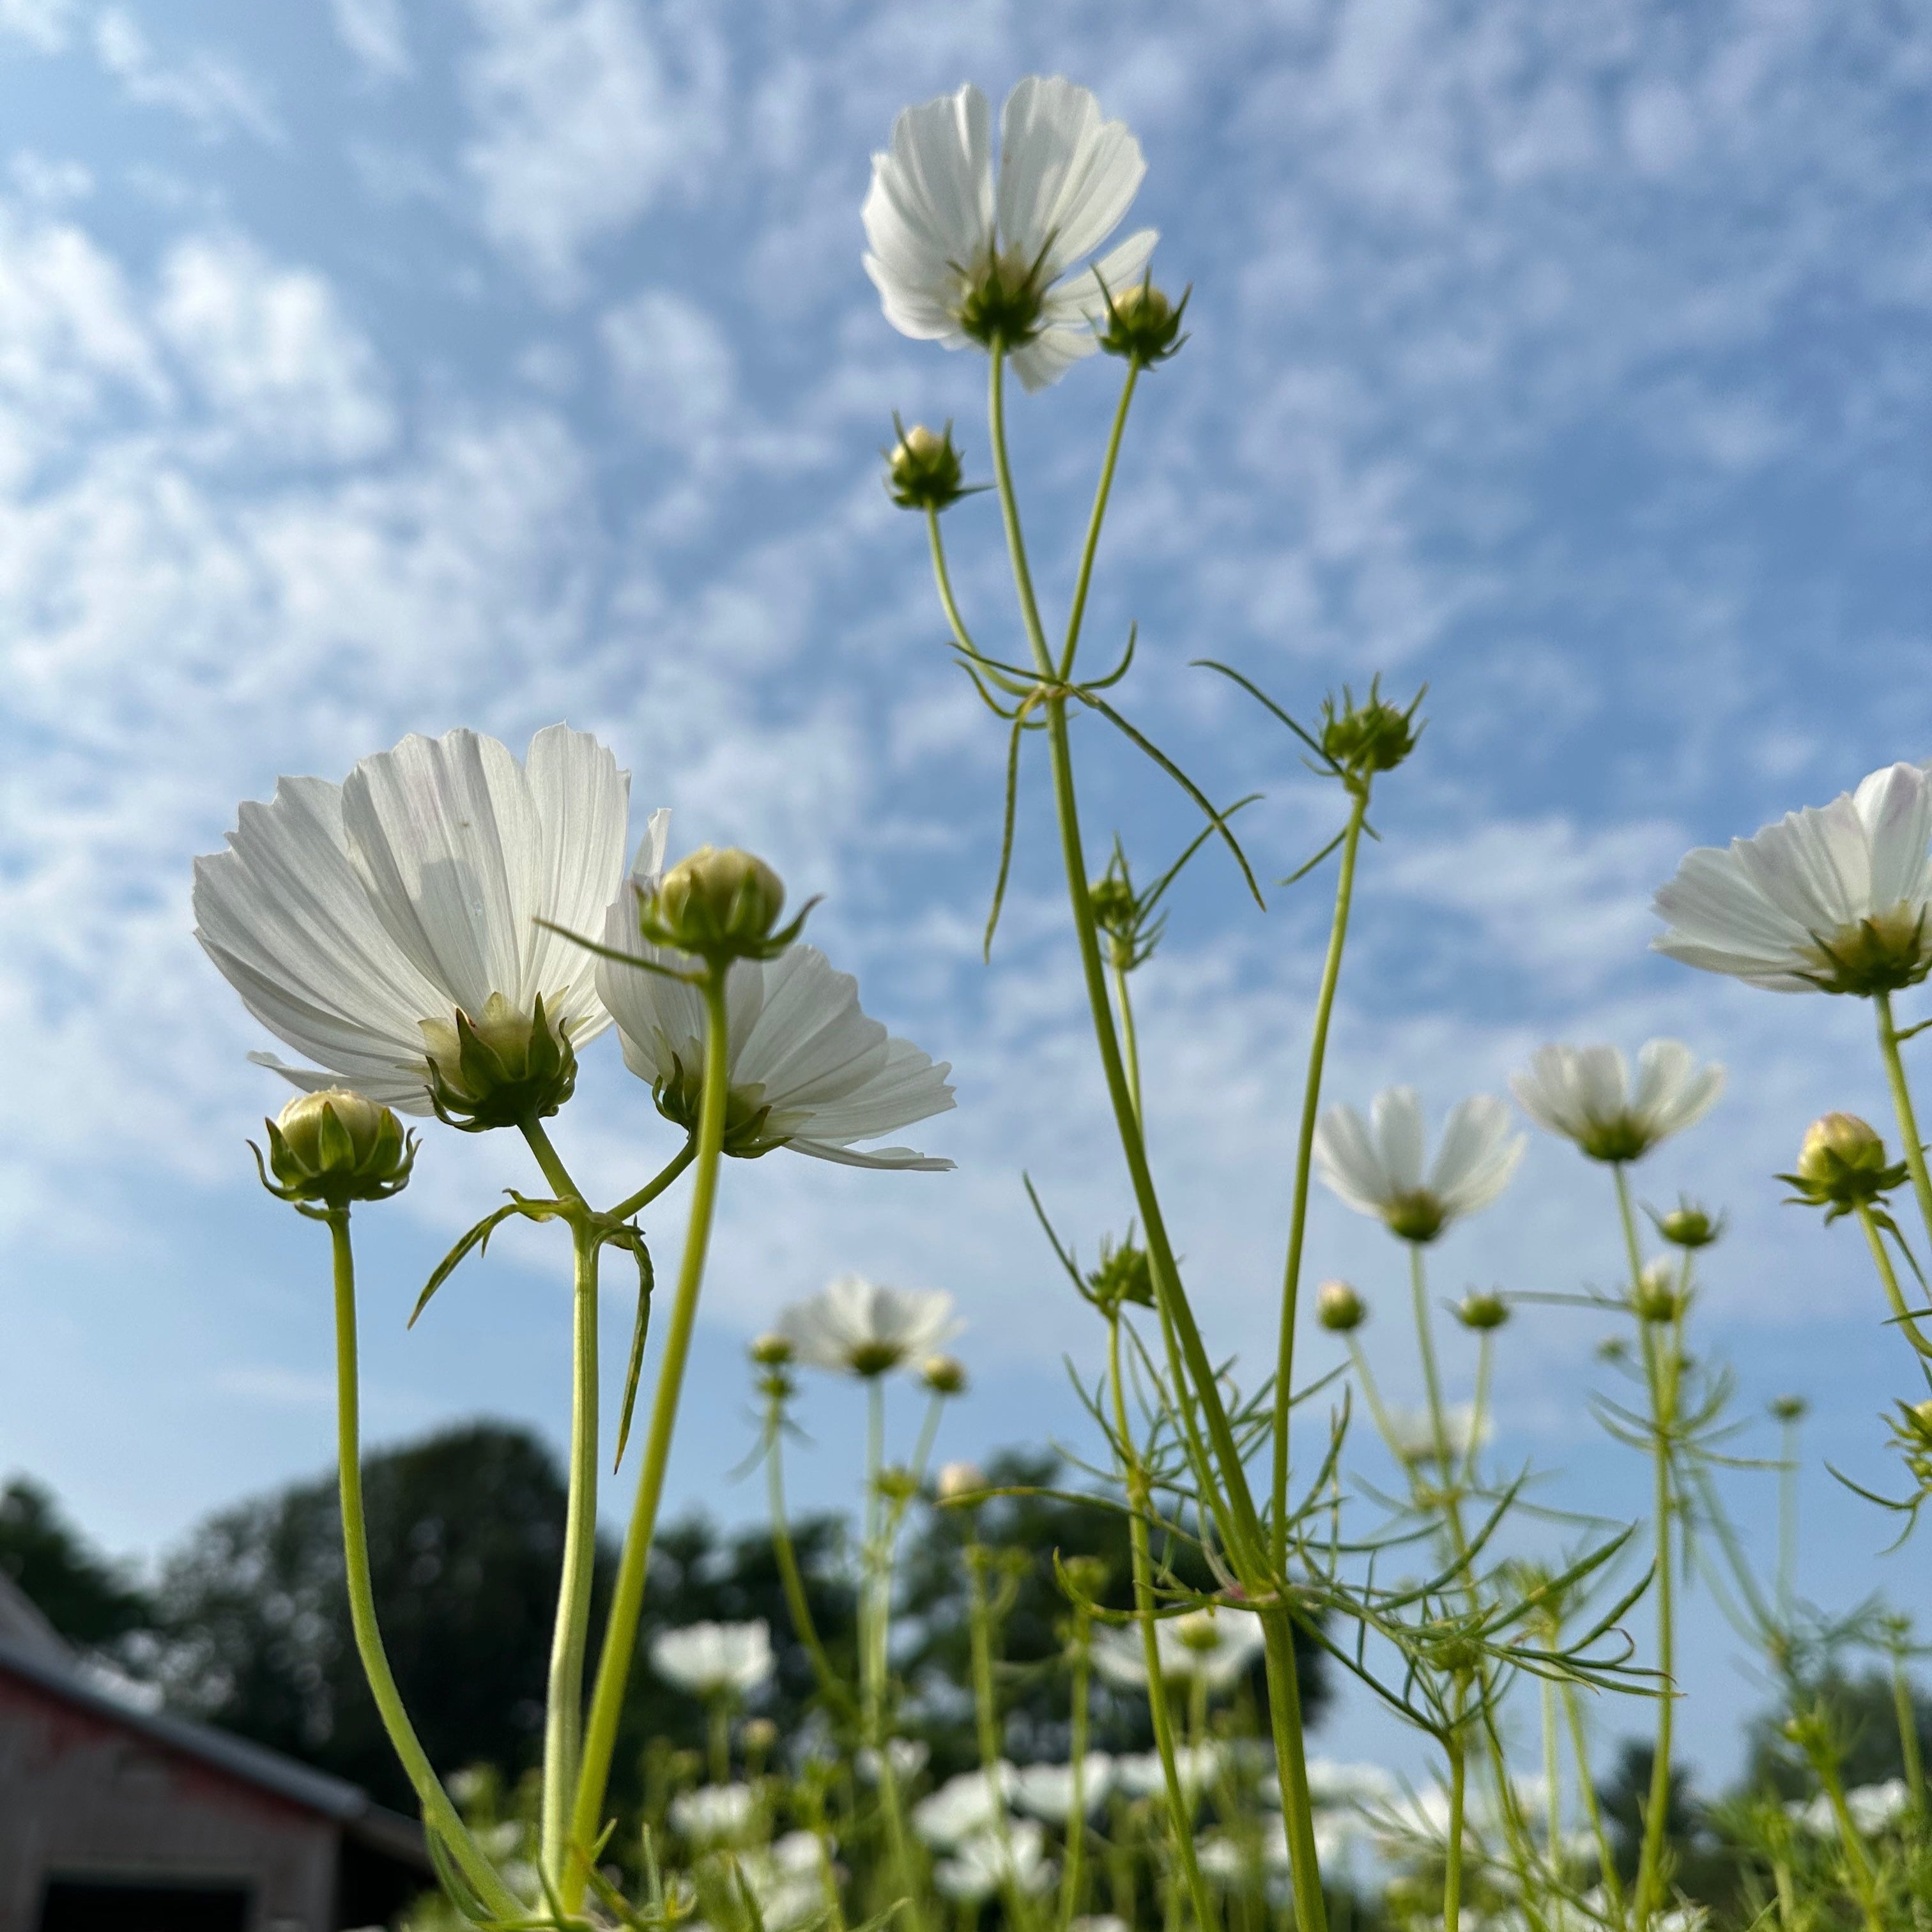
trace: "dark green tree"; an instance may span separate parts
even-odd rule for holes
[[[1835,1668],[1807,1687],[1798,1701],[1807,1706],[1822,1702],[1848,1745],[1840,1772],[1848,1790],[1904,1776],[1904,1762],[1893,1686],[1888,1672],[1878,1669],[1852,1676]],[[1812,1798],[1818,1789],[1816,1776],[1803,1754],[1783,1735],[1784,1709],[1760,1713],[1750,1724],[1744,1786],[1749,1791],[1766,1790],[1785,1800]],[[1932,1763],[1932,1702],[1915,1688],[1910,1692],[1922,1765]]]
[[[104,1558],[68,1520],[50,1489],[28,1477],[14,1478],[0,1492],[0,1573],[12,1580],[61,1635],[80,1648],[121,1658],[134,1639],[153,1623],[153,1606],[127,1566]]]

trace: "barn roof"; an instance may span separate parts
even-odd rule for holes
[[[428,1868],[421,1830],[414,1821],[378,1804],[359,1786],[301,1763],[284,1754],[191,1720],[140,1708],[86,1676],[76,1655],[4,1575],[0,1574],[0,1670],[74,1707],[341,1825],[353,1838]]]

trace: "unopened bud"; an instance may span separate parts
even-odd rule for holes
[[[266,1121],[273,1182],[263,1172],[263,1183],[281,1198],[292,1202],[321,1202],[338,1209],[352,1201],[382,1199],[399,1191],[407,1182],[415,1155],[414,1136],[405,1136],[394,1112],[349,1089],[332,1088],[298,1096],[286,1104],[276,1121]]]
[[[1700,1204],[1682,1198],[1677,1208],[1652,1218],[1664,1240],[1682,1250],[1694,1250],[1713,1244],[1720,1238],[1724,1226],[1722,1216],[1713,1216]]]
[[[1496,1330],[1509,1320],[1511,1310],[1502,1295],[1498,1292],[1471,1291],[1454,1310],[1459,1321],[1467,1328],[1480,1331]]]
[[[1809,1403],[1804,1396],[1794,1394],[1780,1396],[1772,1400],[1768,1406],[1772,1418],[1782,1423],[1790,1424],[1802,1420],[1808,1412]]]
[[[740,1740],[747,1754],[760,1760],[768,1756],[778,1741],[778,1730],[775,1722],[768,1718],[759,1717],[750,1719],[741,1727]]]
[[[1188,298],[1185,294],[1178,306],[1148,278],[1108,297],[1106,324],[1100,334],[1100,346],[1105,350],[1146,368],[1168,358],[1181,345],[1180,331]]]
[[[1088,1602],[1096,1601],[1106,1587],[1111,1568],[1105,1558],[1087,1553],[1061,1558],[1060,1566],[1067,1589],[1078,1598]]]
[[[1414,721],[1420,694],[1406,712],[1380,698],[1378,687],[1372,684],[1366,700],[1359,706],[1345,687],[1342,707],[1338,710],[1332,698],[1324,701],[1323,726],[1319,736],[1322,750],[1347,778],[1358,782],[1397,767],[1413,751],[1420,732]]]
[[[962,460],[952,442],[950,424],[939,434],[920,424],[901,430],[898,442],[887,452],[887,487],[894,502],[902,507],[922,511],[943,511],[963,494]]]
[[[1085,1277],[1094,1301],[1104,1310],[1116,1310],[1124,1302],[1142,1306],[1152,1306],[1155,1298],[1150,1261],[1146,1252],[1130,1241],[1115,1249],[1103,1243],[1100,1265]]]
[[[692,854],[667,872],[650,901],[641,908],[640,926],[646,938],[714,962],[738,958],[766,958],[783,950],[792,935],[774,933],[786,898],[782,881],[764,862],[738,848],[720,849],[706,846]]]
[[[1676,1270],[1668,1260],[1658,1259],[1644,1266],[1631,1298],[1631,1306],[1642,1321],[1661,1324],[1675,1321],[1682,1312],[1688,1298],[1679,1289]]]
[[[950,1397],[964,1393],[968,1385],[968,1373],[964,1364],[952,1355],[938,1354],[928,1358],[920,1367],[920,1378],[927,1390],[935,1395]]]
[[[758,1336],[750,1345],[749,1353],[753,1362],[764,1367],[781,1367],[790,1364],[795,1357],[794,1345],[789,1338],[778,1332],[768,1332]]]
[[[1807,1130],[1795,1172],[1778,1177],[1792,1186],[1805,1203],[1826,1207],[1827,1221],[1871,1203],[1903,1182],[1907,1171],[1905,1164],[1888,1165],[1883,1138],[1867,1121],[1847,1113],[1833,1112],[1820,1118]]]
[[[936,1480],[936,1492],[941,1502],[952,1502],[979,1493],[986,1488],[985,1478],[977,1466],[970,1462],[962,1461],[947,1463],[940,1469]]]
[[[1360,1325],[1366,1318],[1367,1308],[1357,1291],[1348,1282],[1337,1280],[1323,1283],[1318,1291],[1316,1308],[1317,1322],[1324,1328],[1336,1333],[1349,1333]]]

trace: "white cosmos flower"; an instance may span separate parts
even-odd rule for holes
[[[817,948],[796,944],[770,962],[738,960],[730,968],[726,986],[730,1087],[724,1151],[752,1158],[781,1147],[841,1165],[946,1172],[955,1163],[901,1146],[862,1150],[852,1146],[953,1108],[949,1069],[862,1012],[854,978],[836,971]],[[652,1085],[661,1112],[688,1129],[696,1127],[701,1091],[705,1018],[703,998],[696,988],[662,974],[599,957],[596,962],[596,986],[618,1028],[626,1065]],[[683,969],[694,962],[642,940],[637,914],[662,872],[670,814],[654,813],[631,880],[601,914],[606,946],[648,961]]]
[[[1259,1620],[1251,1612],[1210,1606],[1156,1623],[1156,1643],[1163,1679],[1172,1684],[1202,1682],[1211,1694],[1233,1688],[1264,1646]],[[1138,1627],[1100,1629],[1095,1633],[1092,1661],[1104,1681],[1121,1690],[1144,1688],[1147,1681],[1144,1646]]]
[[[1074,1809],[1074,1765],[1069,1763],[1038,1763],[1019,1768],[1013,1774],[1011,1801],[1019,1808],[1049,1823],[1064,1826]],[[1090,1813],[1103,1802],[1113,1786],[1113,1760],[1107,1753],[1095,1751],[1088,1753],[1082,1764],[1082,1800],[1084,1810]]]
[[[316,1066],[288,1067],[267,1053],[249,1056],[308,1091],[346,1083],[372,1100],[418,1115],[431,1112],[430,1060],[454,1075],[457,1016],[501,1042],[529,1030],[540,997],[548,1028],[578,1048],[608,1023],[595,989],[593,956],[538,921],[592,933],[622,877],[629,782],[596,739],[559,724],[537,733],[522,764],[499,741],[462,729],[434,740],[417,736],[360,761],[341,785],[312,778],[282,778],[271,803],[244,803],[225,851],[196,860],[194,893],[197,938],[256,1019]]]
[[[974,86],[902,111],[894,124],[890,152],[876,154],[862,216],[868,247],[864,266],[880,292],[885,316],[902,334],[955,347],[1004,340],[1016,372],[1029,391],[1046,388],[1097,346],[1092,322],[1106,312],[1102,289],[1120,292],[1141,279],[1158,236],[1151,229],[1136,232],[1088,268],[1079,268],[1124,218],[1145,171],[1139,145],[1123,122],[1105,121],[1092,92],[1058,77],[1028,76],[1016,85],[1003,108],[997,185],[986,99]]]
[[[796,1359],[811,1366],[868,1379],[924,1358],[962,1327],[952,1317],[953,1298],[944,1291],[901,1289],[873,1283],[850,1273],[836,1277],[819,1294],[781,1310],[776,1331],[791,1343]]]
[[[985,1899],[1011,1883],[1027,1895],[1038,1895],[1052,1886],[1057,1868],[1046,1856],[1044,1834],[1040,1826],[1028,1820],[1010,1821],[1003,1833],[990,1829],[960,1842],[951,1856],[934,1863],[932,1882],[942,1895],[957,1903],[972,1903]]]
[[[1420,1102],[1413,1088],[1384,1089],[1372,1102],[1371,1126],[1347,1105],[1334,1106],[1323,1114],[1313,1144],[1315,1159],[1324,1182],[1345,1203],[1361,1213],[1379,1218],[1400,1238],[1420,1244],[1432,1240],[1454,1220],[1473,1213],[1492,1202],[1506,1187],[1522,1157],[1527,1137],[1513,1133],[1508,1105],[1494,1096],[1479,1095],[1465,1100],[1450,1111],[1434,1165],[1424,1176],[1425,1136]]]
[[[676,1795],[670,1801],[668,1810],[670,1822],[686,1838],[697,1844],[710,1844],[742,1837],[753,1821],[756,1808],[756,1794],[748,1784],[704,1786]]]
[[[1546,1045],[1534,1053],[1528,1070],[1511,1076],[1510,1084],[1520,1105],[1546,1131],[1572,1141],[1593,1160],[1615,1162],[1636,1160],[1663,1140],[1700,1120],[1723,1092],[1726,1076],[1721,1064],[1699,1064],[1690,1047],[1675,1040],[1660,1038],[1648,1041],[1640,1051],[1634,1087],[1624,1054],[1615,1046]]]
[[[1211,1739],[1196,1745],[1179,1747],[1174,1752],[1176,1772],[1184,1796],[1191,1799],[1198,1796],[1202,1787],[1219,1778],[1227,1761],[1225,1745]],[[1145,1798],[1166,1794],[1165,1772],[1158,1750],[1119,1756],[1114,1762],[1116,1787],[1129,1796]]]
[[[1652,941],[1654,949],[1688,964],[1774,991],[1822,991],[1867,996],[1916,984],[1932,971],[1932,778],[1924,766],[1900,763],[1875,772],[1826,806],[1798,810],[1726,848],[1693,850],[1654,900],[1669,929]]]
[[[953,1849],[991,1830],[1012,1790],[1016,1774],[1013,1766],[1000,1760],[990,1777],[985,1769],[956,1775],[914,1807],[910,1816],[916,1833],[928,1845],[940,1849]]]
[[[1386,1412],[1393,1451],[1405,1462],[1414,1463],[1436,1457],[1438,1447],[1433,1420],[1428,1410],[1396,1410]],[[1472,1403],[1455,1403],[1445,1406],[1442,1420],[1444,1444],[1451,1462],[1460,1461],[1468,1454],[1476,1415]],[[1478,1442],[1484,1444],[1491,1439],[1494,1428],[1486,1412],[1483,1419]]]
[[[703,1698],[729,1692],[742,1696],[760,1688],[771,1677],[776,1666],[766,1622],[760,1619],[736,1623],[704,1622],[660,1633],[652,1642],[650,1654],[653,1670],[666,1682]]]

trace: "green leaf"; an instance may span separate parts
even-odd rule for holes
[[[640,1234],[632,1229],[628,1240],[614,1244],[629,1248],[637,1263],[639,1274],[639,1295],[616,1441],[614,1470],[621,1466],[632,1422],[646,1348],[651,1299],[654,1287],[654,1268],[650,1253]]]
[[[472,1250],[486,1252],[488,1240],[498,1226],[508,1216],[526,1211],[523,1203],[518,1200],[496,1209],[467,1231],[438,1264],[419,1296],[406,1325],[412,1329],[436,1292]]]

